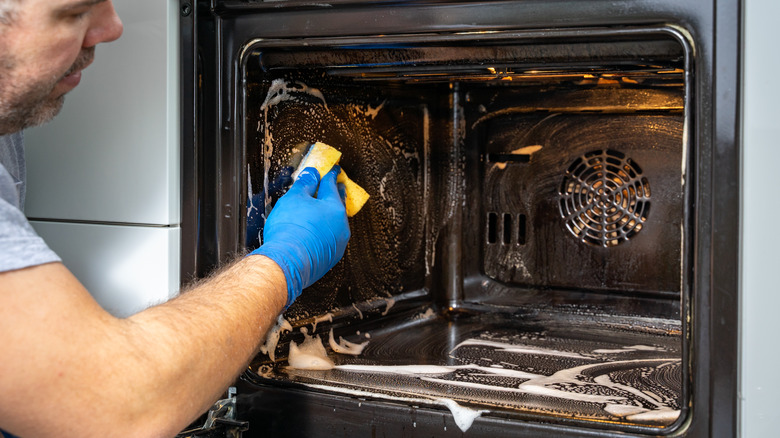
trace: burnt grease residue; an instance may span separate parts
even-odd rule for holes
[[[353,303],[392,297],[395,293],[422,289],[425,275],[425,241],[424,234],[427,143],[422,126],[426,123],[426,108],[417,96],[388,96],[368,87],[344,89],[344,85],[323,79],[321,83],[303,82],[292,76],[270,80],[248,94],[256,101],[248,128],[257,131],[248,148],[249,208],[258,213],[260,222],[289,187],[289,171],[298,165],[309,144],[320,140],[342,151],[341,165],[353,180],[372,196],[361,212],[350,220],[352,237],[343,260],[291,308],[287,315],[292,321],[337,308],[349,308]],[[262,226],[249,230],[259,235]]]

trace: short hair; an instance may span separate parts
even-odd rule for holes
[[[0,0],[0,25],[8,25],[12,23],[16,12],[16,8],[21,0]]]

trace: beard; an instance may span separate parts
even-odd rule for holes
[[[21,131],[26,128],[41,125],[53,119],[60,111],[64,102],[64,95],[53,95],[56,85],[64,78],[72,73],[83,69],[91,63],[94,56],[94,47],[83,49],[82,50],[68,71],[59,76],[42,78],[36,81],[24,83],[20,78],[12,78],[10,73],[17,64],[15,60],[0,54],[0,135]]]

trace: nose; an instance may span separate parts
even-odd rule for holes
[[[114,8],[112,1],[106,1],[96,5],[91,18],[90,27],[87,32],[84,39],[83,46],[85,48],[93,47],[100,43],[109,42],[113,41],[119,38],[123,31],[123,25]]]

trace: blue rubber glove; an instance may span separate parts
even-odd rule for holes
[[[284,273],[287,283],[288,298],[287,307],[291,305],[304,289],[323,277],[343,256],[350,236],[350,232],[345,209],[343,184],[340,189],[335,181],[341,168],[335,166],[322,179],[320,184],[318,171],[312,167],[304,169],[287,193],[278,200],[265,223],[263,234],[263,244],[249,255],[257,254],[266,256],[278,264]]]

